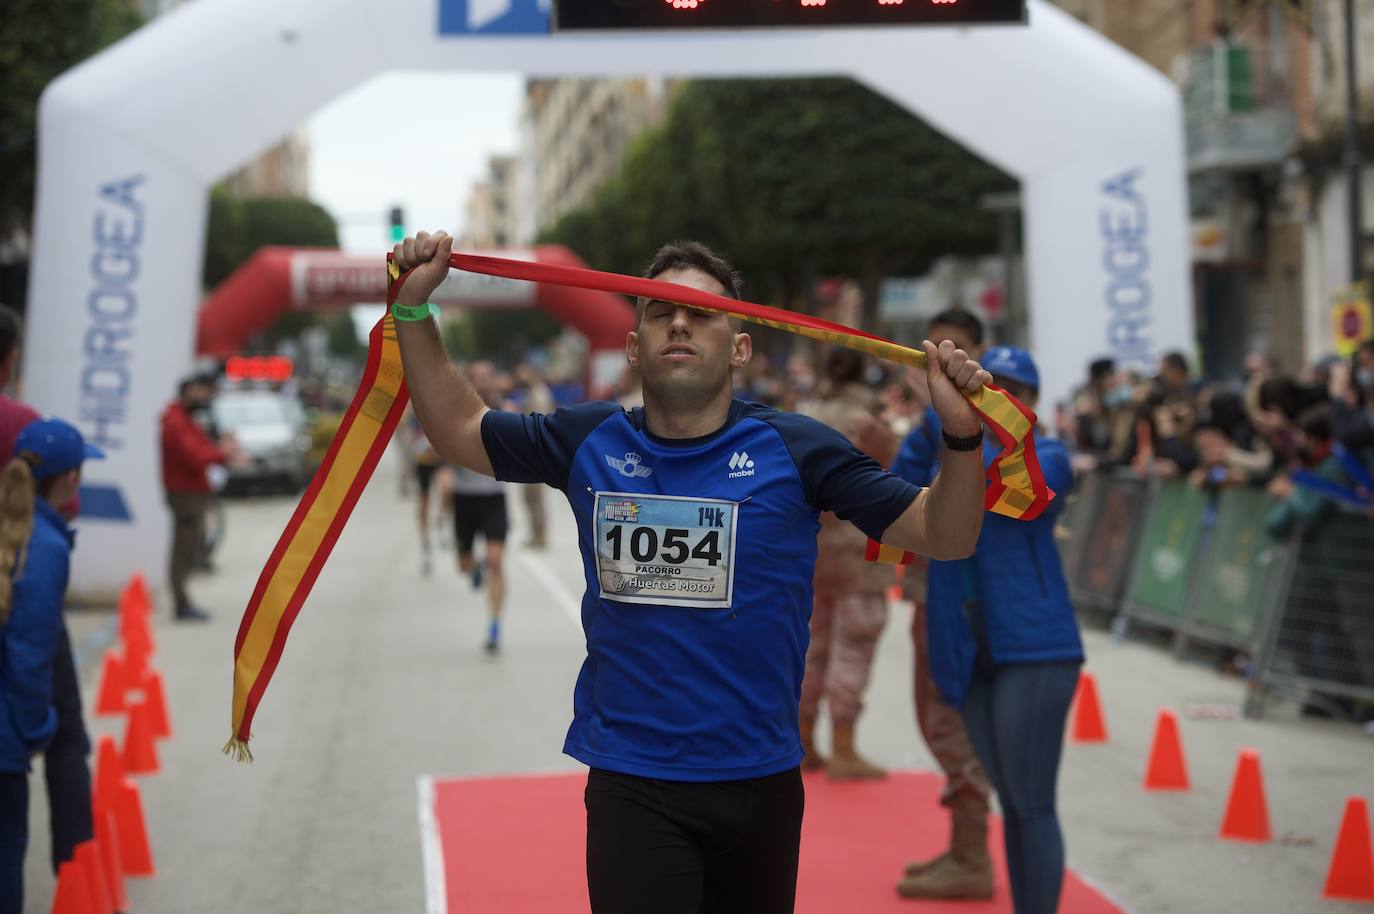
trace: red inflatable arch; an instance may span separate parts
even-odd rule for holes
[[[295,309],[323,310],[344,308],[355,304],[376,303],[385,300],[386,272],[377,257],[348,255],[334,249],[273,247],[263,247],[207,296],[198,316],[197,353],[221,358],[239,353],[253,336],[270,326],[282,313]],[[434,293],[431,300],[440,305],[473,308],[539,308],[587,338],[591,355],[593,386],[611,382],[622,366],[625,336],[633,328],[634,308],[625,298],[602,291],[523,282],[452,270],[447,280]],[[500,256],[560,265],[585,266],[572,251],[560,245],[540,245],[529,249],[488,252]]]

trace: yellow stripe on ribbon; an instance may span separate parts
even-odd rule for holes
[[[911,564],[915,557],[914,553],[902,550],[898,547],[882,544],[871,539],[867,543],[864,561],[905,565]]]

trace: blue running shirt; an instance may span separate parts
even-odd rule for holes
[[[589,403],[544,415],[491,411],[483,418],[482,439],[498,480],[545,483],[564,491],[576,517],[586,585],[581,611],[588,652],[575,689],[574,716],[563,751],[589,766],[639,776],[686,781],[734,780],[778,774],[801,763],[798,706],[808,641],[819,512],[830,510],[878,540],[920,490],[883,469],[835,430],[806,417],[735,399],[723,428],[700,439],[662,439],[647,432],[642,409],[627,411],[613,403]]]

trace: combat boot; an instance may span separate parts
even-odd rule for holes
[[[815,745],[814,734],[816,718],[803,716],[800,720],[800,727],[801,739],[804,755],[801,765],[802,770],[813,770],[825,767],[827,762],[818,752]]]
[[[951,900],[987,900],[993,898],[993,877],[991,860],[987,850],[987,816],[956,813],[952,818],[952,836],[950,850],[931,861],[907,865],[906,875],[897,885],[897,893],[905,898]]]
[[[907,863],[904,869],[904,875],[907,877],[913,877],[943,864],[946,859],[950,857],[950,851],[947,849],[935,857],[921,861],[914,861]]]
[[[833,724],[833,749],[832,756],[827,766],[827,772],[830,779],[839,781],[850,780],[878,779],[886,777],[887,771],[872,764],[858,755],[854,748],[854,724]]]

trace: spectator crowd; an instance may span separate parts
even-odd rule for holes
[[[1092,362],[1087,381],[1075,394],[1071,405],[1056,416],[1059,435],[1074,447],[1077,468],[1128,467],[1146,476],[1183,477],[1198,487],[1263,486],[1281,500],[1295,494],[1294,474],[1310,470],[1349,490],[1351,506],[1369,498],[1360,472],[1374,466],[1374,342],[1365,342],[1349,360],[1333,357],[1321,360],[1297,376],[1280,372],[1272,360],[1257,352],[1246,359],[1243,378],[1233,383],[1197,381],[1181,352],[1164,355],[1154,379],[1114,365],[1109,359]]]

